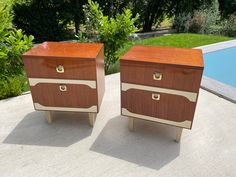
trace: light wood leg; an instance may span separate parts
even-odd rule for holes
[[[45,111],[45,115],[48,123],[51,124],[53,120],[52,113],[51,111]]]
[[[181,139],[182,132],[183,128],[177,127],[176,128],[176,140],[175,141],[179,143]]]
[[[130,131],[134,131],[134,118],[129,117],[129,121],[128,126]]]
[[[97,114],[95,113],[89,113],[89,123],[91,127],[93,127],[96,119]]]

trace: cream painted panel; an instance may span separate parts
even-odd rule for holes
[[[80,112],[97,112],[97,106],[94,106],[96,105],[89,107],[91,108],[78,108],[62,107],[52,107],[44,106],[38,103],[34,103],[35,109],[39,110],[43,110],[58,111],[65,111]]]
[[[76,80],[60,79],[54,79],[38,78],[29,78],[29,82],[30,86],[34,86],[40,83],[51,83],[66,84],[77,84],[86,85],[93,89],[96,89],[96,81],[84,80]]]
[[[176,126],[190,129],[191,127],[192,122],[188,120],[186,120],[182,122],[178,122],[162,119],[154,117],[144,115],[133,113],[129,111],[125,108],[122,108],[122,115],[128,116],[136,118],[141,119],[152,121],[166,124]]]

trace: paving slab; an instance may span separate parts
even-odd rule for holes
[[[128,119],[120,115],[120,74],[106,75],[106,90],[101,109],[93,129],[88,125],[88,115],[84,113],[54,112],[54,121],[50,126],[47,122],[43,112],[34,110],[30,93],[25,95],[0,101],[0,177],[143,177],[155,177],[159,176],[164,177],[232,177],[236,176],[236,170],[235,166],[236,160],[236,105],[207,91],[201,89],[192,130],[183,130],[182,139],[179,144],[174,141],[175,137],[175,128],[170,126],[139,120],[135,121],[135,132],[129,132],[128,127]]]

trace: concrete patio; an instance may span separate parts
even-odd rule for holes
[[[168,126],[139,120],[135,121],[135,132],[129,132],[128,127],[128,120],[120,115],[120,97],[119,74],[106,76],[106,90],[101,109],[93,129],[88,124],[87,114],[69,113],[54,113],[55,120],[50,126],[46,121],[43,112],[34,111],[30,93],[25,95],[0,101],[0,177],[121,177],[143,177],[156,176],[167,177],[226,177],[236,177],[236,105],[211,93],[201,89],[192,131],[184,130],[182,135],[182,139],[179,144],[175,143],[175,128]]]

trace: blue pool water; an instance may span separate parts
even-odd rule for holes
[[[227,84],[236,88],[236,47],[232,47],[234,48],[229,48],[208,53],[204,54],[204,66],[205,66],[203,75],[213,79],[221,82]]]

